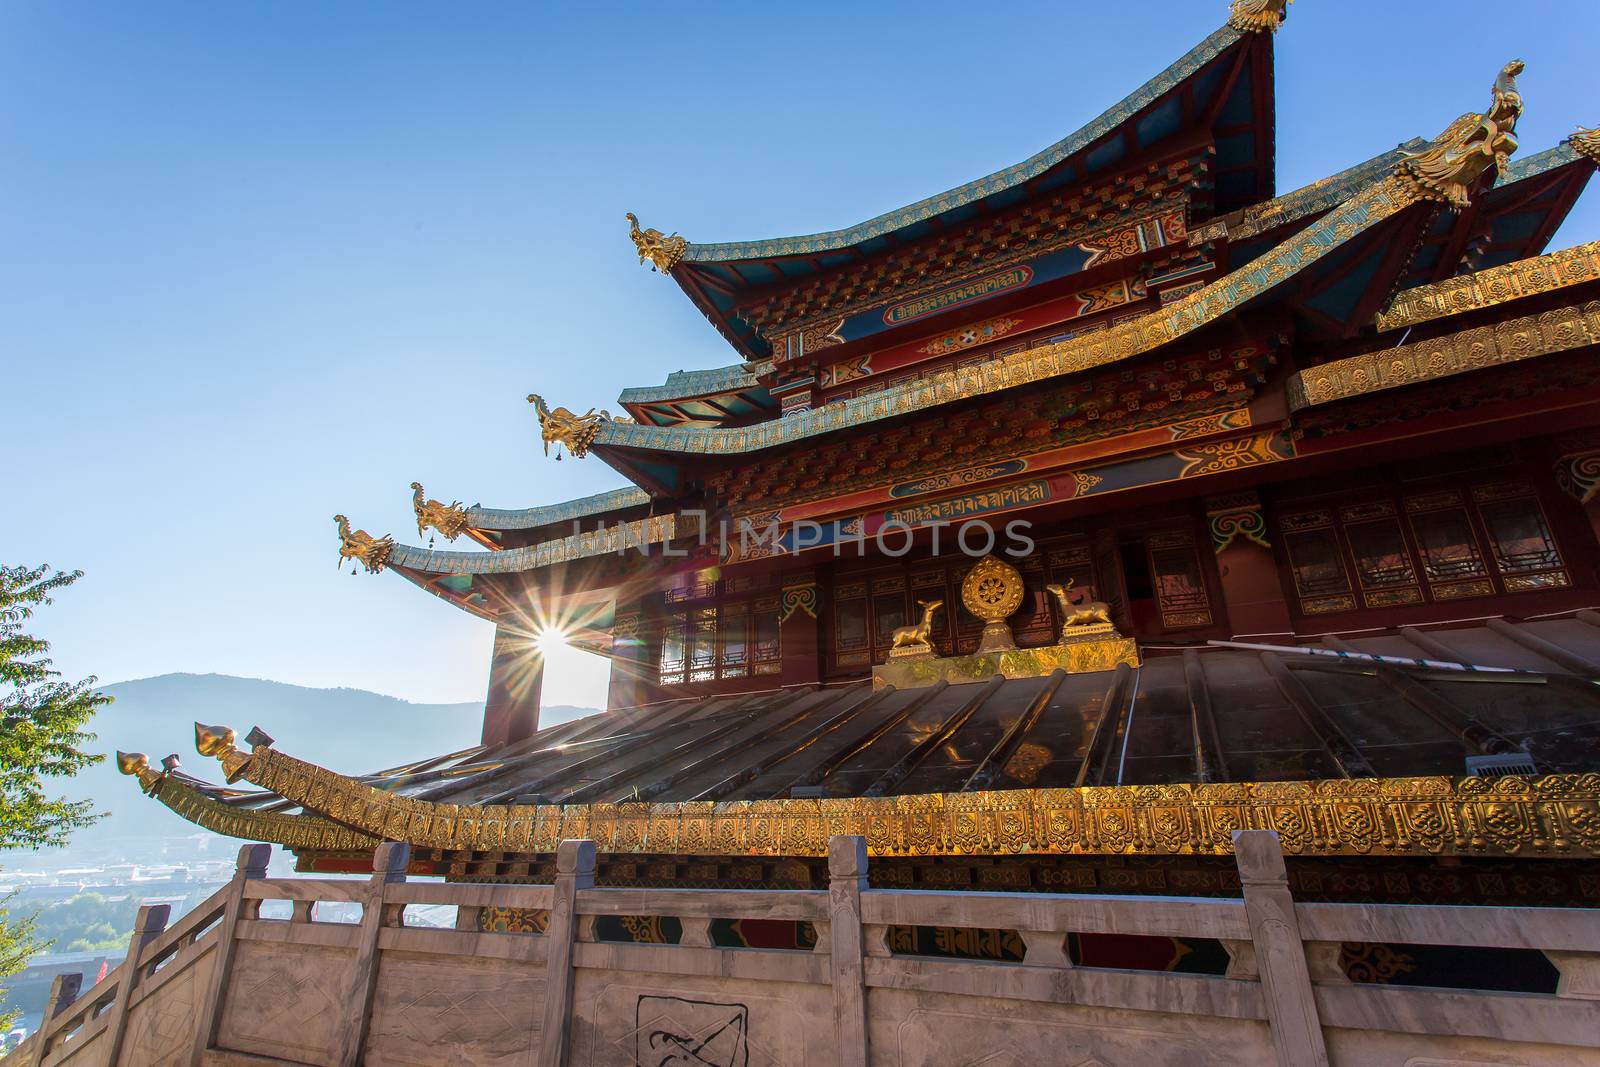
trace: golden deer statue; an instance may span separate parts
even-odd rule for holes
[[[1100,601],[1091,601],[1076,603],[1069,598],[1069,592],[1075,583],[1073,579],[1069,579],[1065,586],[1052,584],[1046,586],[1047,591],[1056,597],[1060,607],[1063,619],[1062,636],[1067,636],[1068,631],[1079,628],[1104,625],[1111,626],[1108,603]]]
[[[892,651],[909,650],[901,654],[930,653],[934,651],[931,639],[934,615],[943,605],[943,600],[923,601],[918,602],[923,612],[920,623],[899,627],[893,631]]]

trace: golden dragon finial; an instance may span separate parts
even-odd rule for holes
[[[1397,166],[1396,174],[1418,198],[1441,201],[1458,210],[1470,206],[1470,192],[1492,165],[1503,173],[1511,155],[1519,145],[1514,131],[1523,110],[1523,101],[1515,81],[1526,67],[1522,60],[1513,60],[1502,69],[1493,86],[1491,106],[1486,113],[1468,113],[1455,120],[1428,149],[1402,160]]]
[[[583,415],[577,415],[565,407],[550,408],[539,394],[529,394],[527,399],[536,409],[541,428],[545,454],[549,455],[551,443],[557,444],[557,461],[561,458],[560,447],[564,445],[573,456],[580,459],[584,457],[603,423],[611,419],[608,412],[591,408]]]
[[[365,567],[368,572],[375,574],[382,571],[395,544],[393,538],[387,535],[376,539],[363,530],[351,531],[348,520],[343,514],[334,515],[341,541],[340,552],[340,567],[345,559],[350,559]]]
[[[636,214],[629,212],[625,214],[630,224],[630,236],[636,248],[641,266],[648,261],[652,264],[652,270],[665,274],[670,273],[687,250],[688,242],[675,232],[671,235],[665,235],[655,228],[641,229]]]
[[[1234,0],[1230,7],[1228,26],[1242,33],[1275,32],[1286,19],[1286,7],[1294,0]]]
[[[1597,164],[1600,164],[1600,127],[1594,128],[1587,128],[1579,127],[1568,139],[1575,150]]]
[[[468,514],[461,501],[457,500],[448,505],[434,499],[425,499],[422,484],[415,481],[410,484],[413,491],[413,505],[419,536],[425,536],[430,527],[453,542],[467,526]]]

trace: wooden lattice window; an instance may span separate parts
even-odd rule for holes
[[[1149,535],[1145,541],[1152,581],[1164,629],[1177,630],[1205,627],[1213,624],[1210,601],[1194,540],[1187,531],[1172,531]]]

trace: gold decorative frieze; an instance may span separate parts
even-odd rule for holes
[[[1588,346],[1600,341],[1600,301],[1590,301],[1579,307],[1567,307],[1332,362],[1295,374],[1287,384],[1291,411],[1384,390],[1434,380],[1479,369]]]
[[[137,779],[143,792],[159,801],[181,817],[203,828],[232,837],[276,844],[295,849],[313,849],[329,851],[363,851],[375,848],[379,840],[318,816],[252,810],[223,803],[208,796],[173,775],[154,771],[144,754],[117,752],[117,764],[120,771]]]
[[[366,569],[369,573],[376,574],[383,570],[396,543],[389,534],[377,539],[363,530],[352,531],[346,516],[340,514],[334,516],[341,542],[340,551],[340,567],[345,559],[350,559]]]
[[[638,253],[640,266],[648,262],[652,264],[652,270],[667,274],[674,268],[687,250],[687,241],[676,233],[665,235],[655,228],[641,229],[636,215],[629,211],[625,216],[630,224],[630,237]]]
[[[1379,331],[1393,330],[1477,309],[1499,305],[1549,291],[1600,280],[1600,240],[1401,292],[1387,310],[1378,315],[1376,322]]]
[[[448,505],[437,500],[426,499],[421,483],[415,481],[410,484],[413,491],[413,504],[419,536],[425,536],[430,527],[450,541],[454,541],[467,526],[467,511],[459,499]]]
[[[240,776],[362,834],[433,850],[550,853],[565,838],[591,838],[601,852],[812,857],[825,855],[831,834],[861,834],[877,856],[1076,854],[1120,855],[1229,854],[1235,829],[1274,829],[1291,855],[1600,857],[1600,774],[1452,778],[1447,777],[1089,787],[862,798],[578,805],[440,805],[390,793],[275,751],[263,739],[237,768]]]
[[[1439,200],[1458,210],[1470,206],[1470,193],[1491,166],[1504,174],[1510,157],[1519,145],[1514,130],[1524,108],[1515,80],[1525,70],[1522,60],[1513,60],[1502,69],[1493,86],[1491,105],[1487,113],[1468,113],[1455,120],[1426,150],[1409,156],[1398,165],[1397,174],[1420,199]]]

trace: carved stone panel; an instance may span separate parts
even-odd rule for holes
[[[540,965],[386,952],[380,965],[364,1062],[371,1067],[443,1067],[448,1064],[477,1065],[509,1065],[527,1062],[527,1053],[537,1044],[546,985]]]
[[[580,970],[576,974],[572,1028],[571,1067],[676,1067],[693,1063],[694,1067],[793,1067],[838,1062],[832,1035],[833,1006],[829,988],[818,985]]]
[[[215,952],[212,948],[191,962],[186,954],[166,965],[175,971],[169,976],[164,968],[135,989],[135,996],[140,997],[129,1009],[125,1039],[119,1057],[119,1067],[187,1067],[203,998],[209,989]]]
[[[1137,1064],[1141,1067],[1229,1067],[1276,1062],[1265,1023],[1162,1014],[1154,1003],[1149,1011],[1132,1012],[976,997],[959,997],[874,988],[870,998],[870,1042],[873,1064],[897,1067],[1007,1067],[1043,1064],[1079,1067]],[[1093,982],[1097,976],[1076,971],[1063,982]],[[999,973],[983,982],[1004,981]]]
[[[221,1048],[265,1056],[288,1057],[310,1064],[332,1064],[349,1007],[347,995],[354,953],[347,949],[241,940],[236,947],[227,1000],[223,1010],[218,1043]]]

